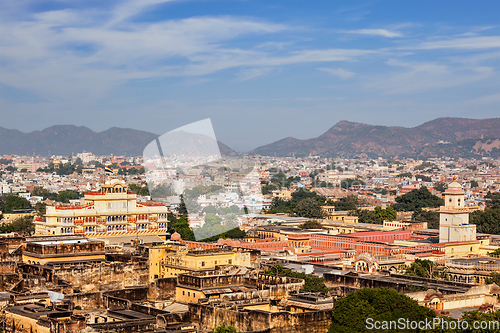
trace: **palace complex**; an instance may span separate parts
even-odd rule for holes
[[[55,235],[82,234],[90,237],[148,235],[158,235],[166,233],[168,208],[164,203],[152,202],[143,202],[137,201],[137,193],[128,190],[125,182],[118,179],[113,179],[100,185],[99,191],[87,192],[79,205],[55,206],[48,206],[44,217],[35,218],[35,235]]]

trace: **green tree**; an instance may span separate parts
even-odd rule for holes
[[[333,313],[333,319],[328,331],[330,333],[355,333],[371,332],[374,330],[369,328],[369,318],[374,321],[388,321],[392,320],[396,321],[400,318],[404,318],[412,321],[425,321],[425,319],[431,320],[435,317],[435,313],[430,309],[418,305],[418,302],[410,298],[391,289],[383,288],[377,288],[371,289],[365,288],[337,300],[334,306]],[[384,332],[414,332],[410,330],[402,330],[395,329],[391,330],[384,330]]]
[[[56,198],[56,201],[64,203],[69,203],[70,200],[75,200],[80,198],[80,193],[79,193],[75,191],[67,190],[62,190],[64,191],[59,191]]]
[[[186,216],[183,216],[178,219],[176,219],[174,215],[171,213],[168,214],[168,219],[169,221],[167,225],[168,229],[169,232],[172,233],[176,232],[180,234],[183,240],[194,241],[195,237],[193,232],[190,227],[188,219]]]
[[[421,222],[426,222],[428,223],[427,227],[430,229],[438,229],[439,227],[440,220],[440,216],[439,212],[433,211],[422,210],[421,208],[418,208],[413,212],[412,217],[412,221]]]
[[[29,215],[27,215],[14,220],[13,222],[0,225],[0,233],[22,232],[26,232],[31,235],[35,232],[35,227],[33,223],[33,216]]]
[[[324,279],[315,276],[297,272],[291,270],[285,269],[280,265],[275,265],[269,270],[264,271],[265,274],[296,278],[304,280],[304,284],[301,290],[305,292],[316,292],[327,293],[328,289],[324,283]]]
[[[444,182],[436,182],[433,186],[435,190],[439,191],[440,192],[445,192],[448,187],[448,185]]]
[[[475,180],[471,180],[470,182],[471,188],[478,188],[479,185],[477,181]]]
[[[309,220],[303,223],[304,224],[299,225],[299,228],[304,229],[322,229],[322,226],[320,222],[316,220]]]
[[[418,208],[431,207],[438,207],[444,205],[444,200],[436,196],[432,195],[430,191],[424,186],[419,189],[415,189],[401,196],[395,198],[396,202],[392,207],[397,211],[413,211]]]
[[[187,216],[188,214],[188,210],[186,204],[184,200],[184,195],[181,194],[180,197],[180,202],[179,206],[177,210],[180,215]]]
[[[415,259],[415,261],[411,264],[409,268],[406,269],[406,275],[427,278],[435,278],[439,276],[439,272],[436,269],[435,265],[432,261],[428,260]]]
[[[353,194],[348,195],[342,198],[337,201],[334,201],[333,204],[334,205],[336,210],[339,211],[351,211],[355,210],[360,207],[364,206],[365,204],[359,197]]]
[[[43,202],[37,202],[34,207],[36,212],[37,216],[42,217],[46,214],[46,208],[47,204]]]
[[[322,218],[324,215],[320,204],[314,199],[310,198],[306,198],[298,202],[296,207],[294,210],[294,215],[297,216],[309,218]]]
[[[12,213],[13,210],[28,209],[32,208],[31,205],[28,200],[17,195],[11,194],[6,194],[8,195],[4,195],[0,196],[0,211],[4,213]]]
[[[221,325],[214,327],[212,331],[209,333],[241,333],[234,328],[235,327],[230,326],[226,326],[225,323],[222,323]]]
[[[425,175],[419,174],[415,176],[417,180],[420,179],[424,182],[432,182],[432,181],[431,177]]]

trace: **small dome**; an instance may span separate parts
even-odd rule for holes
[[[450,184],[449,184],[448,188],[445,192],[445,194],[448,193],[464,193],[464,192],[461,185],[457,182],[455,181]]]
[[[171,235],[171,238],[169,238],[173,241],[177,241],[181,240],[181,235],[179,233],[175,232]]]

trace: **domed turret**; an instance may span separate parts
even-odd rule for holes
[[[171,235],[171,236],[170,240],[174,241],[178,241],[181,240],[181,235],[179,233],[175,232]]]

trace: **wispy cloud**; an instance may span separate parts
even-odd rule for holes
[[[424,42],[413,47],[414,46],[404,47],[407,49],[422,49],[426,50],[441,49],[466,49],[470,50],[477,49],[483,49],[500,48],[500,36],[475,36],[477,37],[472,37],[449,39],[445,39],[437,41]]]
[[[356,74],[354,73],[341,68],[334,69],[332,68],[318,68],[318,70],[323,71],[332,75],[338,77],[342,79],[347,79],[352,77]]]
[[[373,78],[369,79],[366,85],[369,89],[381,90],[385,95],[406,94],[412,94],[460,86],[489,78],[495,75],[494,69],[490,67],[467,67],[455,68],[439,64],[427,62],[414,62],[410,63],[391,59],[386,64],[402,68],[392,75],[382,75],[377,78]]]
[[[356,30],[352,30],[344,31],[346,33],[356,34],[374,36],[380,36],[390,38],[400,37],[404,36],[400,33],[395,31],[391,31],[386,29],[360,29]]]

